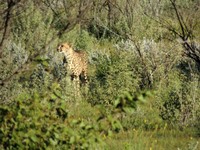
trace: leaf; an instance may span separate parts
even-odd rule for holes
[[[114,101],[114,106],[117,107],[118,107],[118,106],[120,103],[120,98],[118,98],[118,99]]]
[[[50,59],[46,56],[42,56],[40,55],[36,57],[33,59],[36,61],[49,61]]]
[[[85,123],[83,122],[81,122],[80,125],[81,128],[84,128],[85,127]]]
[[[138,100],[142,102],[145,102],[145,99],[143,95],[142,94],[138,96]]]
[[[69,143],[73,144],[74,142],[75,144],[75,136],[71,136],[70,139]]]
[[[129,113],[127,114],[131,114],[135,111],[135,107],[123,107],[124,112]]]
[[[122,126],[121,124],[118,120],[114,120],[112,123],[112,126],[115,131],[118,131],[124,128]]]
[[[60,135],[54,132],[54,135],[56,139],[59,139],[60,136],[58,136]]]
[[[94,128],[90,125],[88,125],[84,128],[87,130],[93,129]]]
[[[53,99],[54,100],[58,98],[53,92],[50,96],[52,100]]]
[[[55,90],[60,87],[60,86],[61,85],[56,82],[55,82],[51,85],[50,89],[53,90]]]
[[[54,90],[53,94],[54,94],[59,98],[63,99],[62,92],[59,90]]]
[[[84,144],[83,142],[83,146],[82,144],[81,149],[88,149],[89,145],[89,144],[85,142]]]
[[[49,140],[52,145],[56,146],[58,143],[58,141],[51,138]]]
[[[50,66],[48,65],[50,64],[46,61],[42,61],[42,65],[46,67]]]
[[[81,121],[77,120],[72,120],[72,122],[71,123],[75,125],[79,123]]]
[[[108,136],[112,136],[113,134],[114,133],[110,130],[108,130]]]
[[[36,135],[31,135],[30,139],[34,142],[36,142],[34,143],[38,142],[38,137],[37,139]]]

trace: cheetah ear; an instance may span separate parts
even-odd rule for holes
[[[72,44],[68,43],[69,47],[72,47]]]
[[[63,44],[62,43],[58,43],[58,46],[56,47],[62,47]]]

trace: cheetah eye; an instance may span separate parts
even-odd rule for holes
[[[63,45],[60,46],[63,47]]]

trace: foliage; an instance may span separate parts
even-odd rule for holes
[[[108,0],[101,1],[91,0],[69,0],[65,1],[49,0],[36,1],[26,0],[6,0],[0,3],[0,103],[0,149],[92,149],[96,148],[103,149],[155,149],[169,149],[169,142],[173,145],[170,149],[198,149],[198,140],[200,133],[199,123],[200,101],[199,52],[200,12],[200,4],[198,0],[151,0],[132,1]],[[88,77],[89,83],[85,86],[81,86],[80,93],[77,97],[67,66],[62,54],[57,53],[56,49],[59,42],[69,42],[77,50],[85,50],[88,55]],[[184,144],[179,142],[184,140]]]
[[[199,79],[194,77],[191,82],[186,82],[187,79],[183,75],[181,78],[181,74],[174,72],[173,74],[169,74],[169,80],[165,82],[172,82],[174,83],[169,83],[170,86],[166,87],[164,91],[158,94],[160,100],[163,104],[161,108],[161,116],[164,120],[168,120],[170,124],[182,126],[182,127],[194,125],[196,122],[197,117],[197,113],[199,110],[199,100],[198,89],[197,91],[199,85],[198,82]],[[176,79],[174,80],[170,79],[171,78]],[[177,78],[177,79],[174,78],[178,77]],[[194,90],[189,90],[192,89]]]
[[[117,99],[113,108],[113,112],[110,112],[106,115],[105,112],[101,112],[94,125],[85,123],[83,120],[70,119],[69,115],[68,104],[62,97],[58,92],[59,88],[55,82],[51,90],[39,95],[38,92],[32,94],[26,93],[20,94],[12,105],[8,106],[2,106],[0,109],[0,137],[1,141],[0,144],[6,149],[37,149],[38,147],[42,149],[51,148],[62,148],[69,149],[73,148],[78,149],[86,149],[98,146],[96,145],[102,146],[102,141],[98,133],[102,132],[108,136],[112,136],[112,132],[118,132],[124,128],[119,121],[115,117],[116,113],[121,113],[124,111],[128,113],[133,112],[136,107],[136,100],[141,101],[145,101],[145,93],[142,94],[135,97],[126,94],[122,96]],[[103,107],[99,110],[102,111]],[[124,97],[126,99],[121,99]]]
[[[111,52],[101,51],[95,51],[91,53],[90,58],[92,65],[96,68],[94,72],[94,75],[90,77],[91,82],[90,80],[89,90],[90,88],[89,97],[89,101],[93,104],[113,104],[115,99],[121,94],[125,92],[135,93],[139,88],[138,85],[138,80],[139,80],[133,72],[132,64],[134,60],[133,53],[132,53],[125,51],[118,50],[112,47],[113,48],[109,51]]]
[[[83,121],[74,119],[72,120],[68,118],[68,112],[66,106],[66,101],[60,99],[53,93],[47,97],[44,95],[40,96],[36,94],[32,96],[26,93],[22,94],[11,107],[0,107],[1,115],[0,126],[1,130],[0,135],[1,139],[1,143],[5,149],[35,149],[39,148],[43,149],[50,148],[63,147],[66,149],[70,148],[85,149],[94,146],[94,144],[100,142],[100,140],[96,134],[94,126],[84,123]],[[44,98],[42,101],[42,96]]]

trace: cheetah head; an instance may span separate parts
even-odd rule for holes
[[[70,51],[71,47],[72,48],[70,44],[66,43],[62,43],[64,44],[60,44],[57,49],[57,51],[61,53]]]

